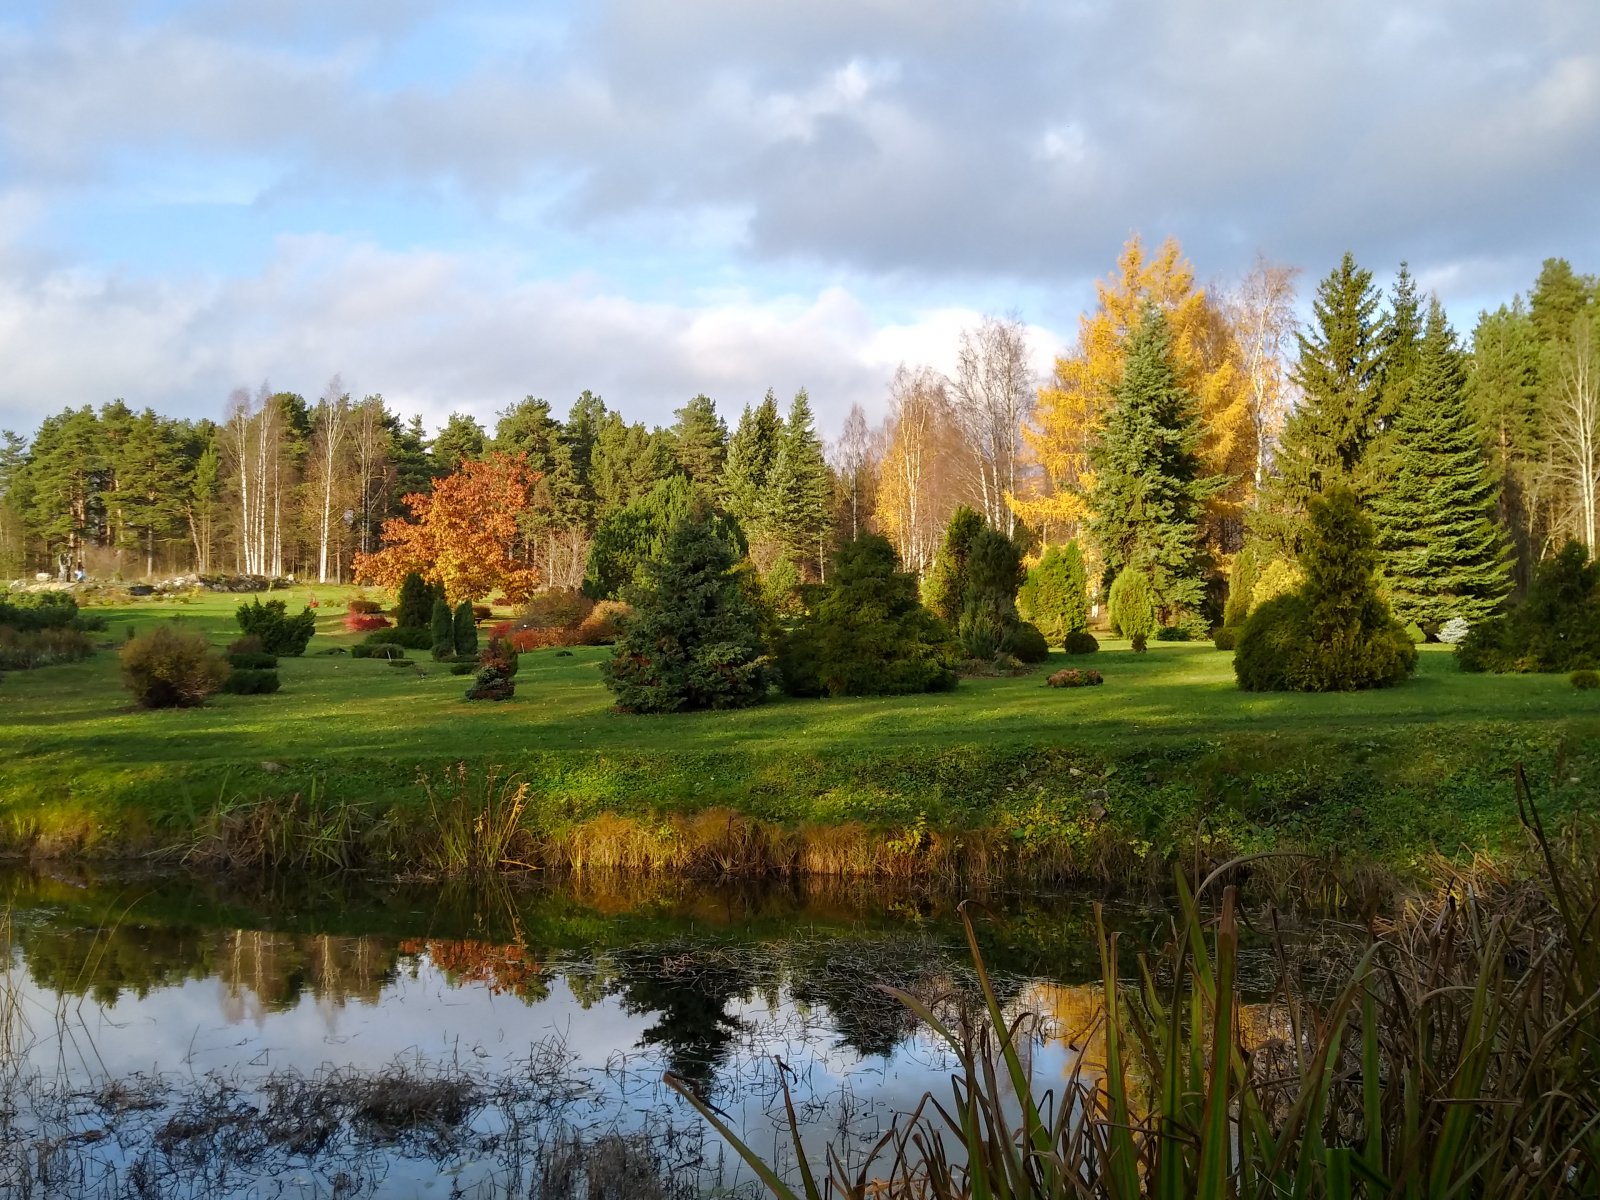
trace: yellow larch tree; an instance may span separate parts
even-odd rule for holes
[[[1017,515],[1052,542],[1078,536],[1088,514],[1085,499],[1094,482],[1087,454],[1123,374],[1128,339],[1148,303],[1165,311],[1173,334],[1173,354],[1180,379],[1197,398],[1204,431],[1200,452],[1206,472],[1227,475],[1237,481],[1208,504],[1207,541],[1226,549],[1237,539],[1240,511],[1249,493],[1254,460],[1255,434],[1238,343],[1224,309],[1194,282],[1193,270],[1175,239],[1169,237],[1151,257],[1137,234],[1125,244],[1112,277],[1097,283],[1097,310],[1080,318],[1079,337],[1072,353],[1057,358],[1053,379],[1041,389],[1033,427],[1024,430],[1025,441],[1047,478],[1044,495],[1007,497]]]

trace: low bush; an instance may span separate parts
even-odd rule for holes
[[[1064,640],[1063,648],[1066,654],[1075,656],[1098,652],[1099,646],[1098,640],[1086,630],[1070,631]]]
[[[161,624],[129,641],[119,653],[124,681],[139,706],[148,709],[196,706],[220,689],[231,672],[226,660],[212,648],[203,634],[179,629],[170,624]]]
[[[80,661],[92,654],[93,647],[87,635],[79,629],[68,627],[45,627],[20,631],[8,626],[0,626],[0,670],[25,670]]]
[[[1423,644],[1427,641],[1426,633],[1418,623],[1410,622],[1403,627],[1404,634],[1413,645]]]
[[[519,652],[510,640],[491,637],[480,656],[479,665],[484,668],[493,668],[507,678],[514,677],[518,672],[520,663]]]
[[[456,676],[463,676],[476,673],[480,668],[477,662],[468,661],[450,664],[449,669],[451,675]]]
[[[533,594],[518,610],[513,623],[515,628],[542,629],[568,629],[577,627],[595,607],[594,601],[577,589],[550,589]]]
[[[397,626],[390,629],[379,630],[367,636],[364,643],[369,645],[386,644],[396,644],[410,650],[428,650],[432,648],[433,640],[431,629]]]
[[[1027,622],[1019,622],[1010,632],[1004,642],[1002,652],[1013,656],[1024,664],[1036,664],[1046,660],[1049,653],[1049,645],[1043,633],[1034,624]]]
[[[360,645],[351,648],[351,657],[358,659],[397,659],[405,657],[408,648],[398,643],[392,642],[380,642]]]
[[[235,668],[224,681],[220,690],[225,693],[243,695],[254,695],[276,693],[281,685],[277,670],[263,669]]]
[[[354,612],[348,612],[343,619],[344,628],[350,633],[364,633],[389,628],[390,622],[385,616],[378,614],[366,614]]]
[[[1189,642],[1192,638],[1192,632],[1187,626],[1163,626],[1155,631],[1155,639],[1159,642]]]
[[[1216,649],[1223,651],[1233,651],[1237,646],[1239,630],[1236,626],[1226,626],[1217,627],[1212,639]]]
[[[79,608],[75,599],[68,592],[51,590],[38,592],[0,593],[0,626],[8,626],[19,632],[67,628],[79,621]]]
[[[622,635],[624,622],[632,613],[630,606],[624,602],[616,600],[598,601],[575,629],[576,641],[571,644],[593,646],[613,644]]]
[[[1470,631],[1471,627],[1468,621],[1461,617],[1453,617],[1446,621],[1440,629],[1438,639],[1442,644],[1454,646],[1462,642]]]
[[[236,639],[228,645],[226,653],[230,655],[239,654],[248,655],[265,653],[265,647],[261,639],[255,635],[247,634]],[[132,635],[130,631],[130,640]]]
[[[384,606],[378,601],[366,598],[357,597],[349,600],[347,607],[347,611],[352,614],[363,615],[381,614]]]
[[[487,665],[479,669],[474,678],[474,682],[464,693],[466,699],[473,700],[504,701],[511,698],[515,692],[515,681],[497,666]]]
[[[1572,672],[1570,682],[1575,689],[1582,690],[1591,690],[1600,687],[1600,672],[1592,669],[1583,669]]]
[[[391,667],[402,668],[412,667],[415,664],[415,660],[405,657],[395,657],[387,660],[387,664]]]
[[[297,657],[303,654],[315,630],[315,613],[308,607],[296,616],[289,616],[284,600],[253,600],[237,608],[235,617],[242,632],[259,638],[265,651],[280,656]]]
[[[236,672],[242,670],[268,670],[275,669],[278,665],[278,657],[264,652],[246,653],[229,652],[226,659]]]
[[[1099,685],[1103,683],[1103,677],[1099,671],[1092,669],[1066,668],[1047,676],[1046,685],[1053,688],[1070,688]]]
[[[1132,635],[1130,640],[1131,650],[1135,653],[1144,654],[1147,650],[1148,641],[1146,633],[1140,632]]]

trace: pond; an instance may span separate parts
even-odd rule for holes
[[[974,977],[954,896],[825,882],[717,886],[669,880],[542,880],[488,885],[222,879],[14,868],[0,872],[0,1036],[0,1194],[22,1196],[475,1196],[627,1194],[631,1200],[754,1187],[748,1169],[662,1076],[675,1072],[757,1150],[791,1167],[781,1085],[788,1079],[811,1160],[829,1148],[854,1163],[931,1088],[946,1095],[953,1057],[880,983],[903,989],[953,1015],[975,1011]],[[1094,1072],[1100,971],[1092,902],[1083,895],[986,896],[977,929],[1006,1009],[1041,1017],[1027,1050],[1037,1087],[1047,1089],[1078,1064]],[[1109,904],[1107,923],[1120,932],[1123,974],[1135,971],[1134,955],[1164,942],[1167,918],[1158,908]],[[1275,970],[1264,947],[1247,959],[1260,988]]]

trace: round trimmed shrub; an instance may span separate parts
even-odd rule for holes
[[[1030,622],[1019,622],[1011,631],[1005,640],[1004,651],[1026,664],[1036,664],[1046,660],[1049,653],[1049,645],[1042,631]]]
[[[276,656],[264,653],[229,653],[227,657],[229,663],[236,671],[243,670],[266,670],[275,669],[278,665],[278,660]]]
[[[262,601],[257,599],[240,606],[236,611],[236,620],[242,632],[260,639],[264,652],[280,656],[298,657],[302,655],[315,631],[315,614],[310,607],[303,608],[300,614],[292,617],[288,615],[285,600]]]
[[[203,634],[179,629],[169,624],[161,624],[127,642],[119,653],[123,680],[139,706],[148,709],[198,706],[220,689],[231,671],[224,657],[213,649]]]
[[[1155,631],[1155,640],[1161,642],[1189,642],[1192,637],[1192,631],[1186,626],[1163,626]]]
[[[1573,672],[1570,677],[1570,683],[1576,690],[1589,690],[1600,688],[1600,672],[1592,669],[1582,669]]]
[[[1067,655],[1083,655],[1097,652],[1099,648],[1098,640],[1086,630],[1069,632],[1065,638],[1063,648]]]
[[[1155,633],[1159,625],[1154,594],[1149,578],[1137,568],[1130,567],[1117,575],[1111,586],[1108,598],[1108,610],[1113,627],[1122,635],[1132,639],[1141,635],[1146,638]]]
[[[1224,625],[1215,631],[1212,639],[1216,649],[1223,651],[1233,651],[1237,646],[1239,631],[1237,627]]]

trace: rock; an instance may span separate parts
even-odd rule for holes
[[[281,774],[285,769],[283,765],[275,762],[267,761],[262,761],[258,764],[262,771],[269,774]]]
[[[1088,789],[1084,794],[1086,800],[1093,802],[1103,802],[1109,799],[1109,793],[1107,789],[1102,788]]]

